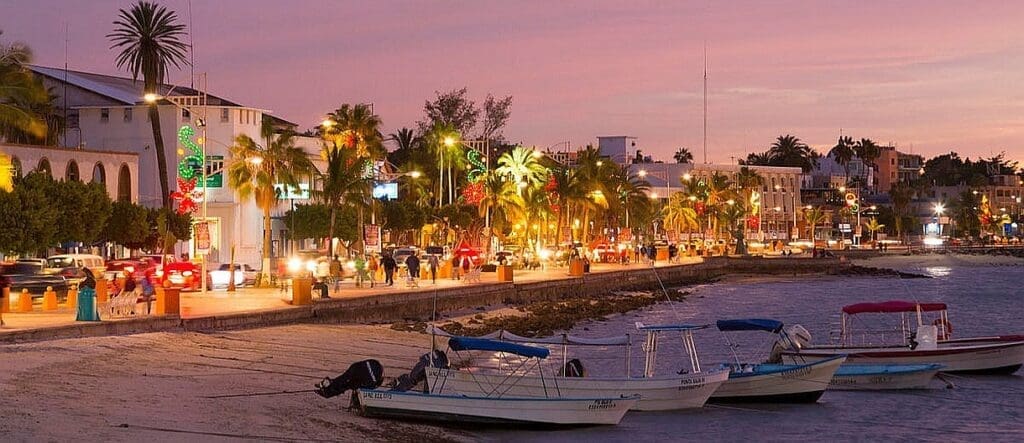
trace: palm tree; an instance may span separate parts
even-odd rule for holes
[[[906,213],[913,198],[914,189],[905,182],[894,183],[889,193],[893,208],[895,223],[896,236],[902,238],[903,228],[903,218]]]
[[[506,228],[511,218],[520,218],[523,214],[523,202],[518,192],[518,187],[512,182],[497,174],[491,174],[484,181],[484,198],[479,202],[478,211],[481,218],[485,217],[489,211],[493,214],[491,226],[495,233],[499,233]]]
[[[232,162],[227,171],[229,186],[234,189],[242,200],[253,197],[257,206],[263,211],[263,275],[270,271],[271,225],[271,210],[278,201],[279,194],[274,185],[281,184],[291,188],[297,188],[302,177],[312,173],[315,168],[306,153],[294,144],[294,134],[287,132],[278,136],[266,146],[262,146],[246,135],[239,135],[231,149]]]
[[[358,157],[368,157],[374,159],[380,159],[386,157],[386,150],[383,145],[383,136],[379,129],[382,124],[380,117],[373,113],[368,105],[360,103],[355,105],[344,104],[327,116],[328,123],[322,134],[325,139],[330,141],[336,146],[354,149]]]
[[[27,67],[33,57],[31,51],[25,43],[17,42],[7,44],[0,42],[0,138],[10,141],[16,141],[27,138],[32,139],[44,138],[47,134],[47,122],[34,108],[43,104],[47,105],[51,104],[46,90],[40,81],[35,78]]]
[[[687,243],[691,240],[693,230],[700,230],[700,218],[696,211],[692,208],[686,194],[682,192],[676,192],[671,195],[667,204],[662,210],[663,223],[666,229],[673,229],[680,233],[684,231],[687,233]]]
[[[777,166],[787,166],[800,167],[806,173],[812,170],[817,164],[820,155],[798,138],[791,135],[779,136],[769,149],[769,154],[771,158],[771,164]]]
[[[673,157],[676,162],[680,164],[687,164],[693,162],[693,156],[692,152],[688,149],[684,147],[680,147],[675,153]]]
[[[555,208],[557,208],[556,241],[560,243],[563,226],[567,225],[569,220],[574,218],[577,208],[586,197],[585,184],[576,168],[571,168],[560,165],[551,171],[552,183],[547,189],[552,193]]]
[[[117,20],[113,22],[115,26],[114,31],[106,36],[112,41],[111,50],[116,48],[121,50],[116,59],[117,66],[128,70],[136,81],[142,76],[144,83],[143,91],[147,94],[158,94],[158,88],[165,80],[167,68],[171,66],[178,68],[189,64],[185,54],[189,47],[180,40],[186,35],[185,25],[178,23],[176,13],[154,3],[140,1],[128,10],[121,9]],[[148,112],[154,139],[158,171],[164,207],[170,208],[170,193],[165,149],[161,129],[157,102],[149,104]]]
[[[740,161],[741,164],[746,165],[769,166],[772,164],[772,157],[770,151],[767,151],[759,153],[749,153],[746,159]]]
[[[759,199],[757,208],[753,207],[753,195],[765,186],[765,178],[751,168],[746,166],[742,166],[736,176],[736,185],[741,191],[743,202],[741,206],[746,214],[753,216],[762,217],[761,204]]]
[[[359,156],[355,150],[342,148],[326,142],[320,154],[326,165],[325,171],[318,174],[321,181],[321,189],[313,192],[311,196],[327,205],[330,210],[330,218],[328,232],[328,238],[330,242],[329,255],[335,256],[334,243],[337,212],[346,205],[363,209],[367,198],[371,193],[371,182],[365,176],[368,159]]]
[[[854,150],[854,143],[852,138],[848,136],[840,136],[836,145],[832,148],[831,154],[837,163],[844,167],[846,184],[849,182],[849,165],[856,154]]]
[[[509,177],[511,182],[516,188],[519,195],[522,195],[522,190],[526,187],[534,187],[540,184],[541,180],[546,174],[546,169],[538,162],[538,158],[534,154],[534,150],[525,148],[521,146],[516,147],[502,155],[497,161],[496,173],[505,177]]]
[[[885,225],[878,222],[877,217],[872,217],[869,221],[864,224],[865,229],[867,229],[871,234],[873,244],[876,240],[876,233],[885,227]]]
[[[809,227],[809,238],[812,244],[815,244],[815,239],[814,235],[817,225],[826,221],[826,214],[820,207],[813,207],[804,211],[804,214],[806,222]]]

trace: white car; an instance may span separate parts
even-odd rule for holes
[[[229,270],[230,264],[222,264],[212,266],[213,270],[208,271],[209,277],[207,287],[209,289],[221,287],[228,287],[230,282],[230,272]],[[235,286],[239,287],[248,284],[254,284],[257,271],[246,264],[235,264],[234,279]]]

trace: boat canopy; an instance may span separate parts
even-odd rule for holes
[[[864,313],[888,313],[911,312],[916,312],[920,306],[920,311],[942,311],[947,309],[946,303],[918,303],[906,301],[893,300],[891,301],[872,303],[861,303],[844,306],[842,309],[843,313],[850,315]]]
[[[645,325],[637,321],[636,326],[639,331],[689,331],[707,328],[707,325],[674,324],[660,325]]]
[[[765,331],[775,333],[782,331],[783,323],[779,321],[771,319],[763,319],[754,318],[750,319],[717,320],[716,324],[719,331]]]
[[[510,353],[526,357],[544,358],[548,357],[549,353],[548,349],[498,341],[488,339],[464,337],[451,337],[448,342],[449,348],[455,351],[464,351],[477,350]]]
[[[593,338],[578,337],[565,334],[561,334],[549,337],[541,338],[534,338],[519,336],[508,331],[501,329],[477,338],[483,338],[507,342],[536,344],[559,345],[594,346],[625,346],[630,345],[630,339],[628,335]],[[427,326],[427,333],[440,336],[449,337],[454,337],[454,336],[437,327],[431,326]]]

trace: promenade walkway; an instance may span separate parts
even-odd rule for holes
[[[205,295],[199,292],[180,293],[181,319],[190,319],[248,313],[268,312],[290,308],[291,292],[273,288],[256,288],[244,287],[232,292],[221,289],[208,291]],[[362,298],[407,293],[428,292],[438,290],[476,286],[484,287],[497,284],[497,273],[482,273],[480,283],[468,283],[464,280],[438,279],[435,284],[430,279],[420,280],[418,288],[409,288],[403,278],[396,277],[394,286],[381,285],[357,287],[352,279],[345,280],[337,291],[331,288],[330,295],[332,299]],[[41,311],[41,306],[37,303],[33,312],[29,313],[12,312],[3,314],[5,326],[0,329],[0,342],[7,334],[23,333],[30,330],[63,327],[93,323],[75,321],[75,311],[62,305],[57,311]],[[516,270],[514,277],[516,283],[569,279],[566,267],[534,270]],[[627,265],[619,264],[596,263],[591,265],[591,275],[614,271],[650,269],[650,264],[632,263]],[[698,263],[702,262],[702,258],[681,258],[677,263],[657,262],[658,267]],[[131,321],[157,317],[137,316],[128,318],[103,318],[104,323]],[[314,303],[322,302],[314,290]]]

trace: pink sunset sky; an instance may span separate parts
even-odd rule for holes
[[[317,124],[325,113],[344,103],[373,102],[387,132],[415,124],[434,91],[466,87],[479,103],[488,94],[514,96],[513,115],[504,133],[510,141],[541,148],[569,140],[575,147],[595,142],[598,135],[632,135],[645,152],[668,161],[677,147],[688,147],[702,160],[702,78],[704,41],[709,49],[708,161],[723,162],[765,149],[779,135],[792,134],[824,152],[841,134],[895,144],[902,150],[930,156],[954,150],[970,158],[1006,152],[1011,159],[1024,160],[1024,2],[1016,1],[663,1],[263,1],[192,0],[196,72],[208,72],[211,92],[251,106],[263,107],[306,128]],[[0,8],[5,40],[24,40],[34,49],[38,65],[64,65],[64,23],[68,27],[70,68],[119,75],[106,36],[119,8],[130,6],[128,1],[7,0]],[[187,23],[187,0],[161,1]],[[172,72],[170,81],[187,84],[189,72]]]

